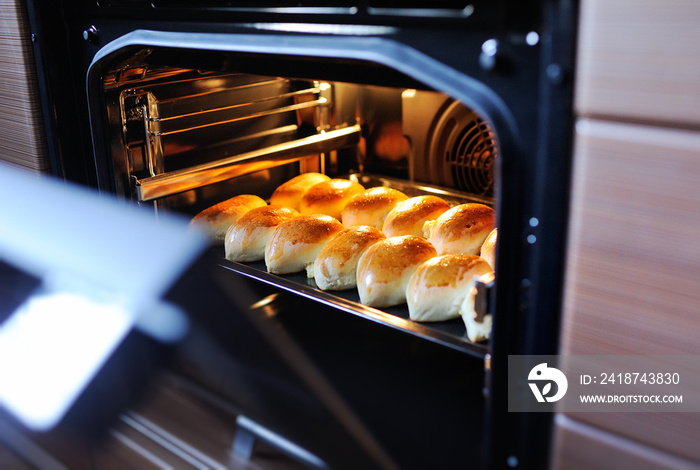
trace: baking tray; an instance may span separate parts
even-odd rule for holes
[[[473,343],[467,338],[465,325],[461,318],[439,322],[417,322],[410,320],[407,304],[380,309],[366,306],[360,302],[359,294],[356,288],[340,291],[323,291],[316,287],[313,279],[308,279],[305,271],[293,274],[277,275],[268,273],[264,261],[246,263],[234,262],[225,259],[222,247],[213,249],[218,250],[216,255],[221,267],[239,274],[331,306],[341,314],[356,315],[431,341],[483,358],[489,352],[488,343]],[[358,182],[366,188],[385,186],[400,190],[410,197],[427,194],[440,196],[453,206],[461,203],[476,202],[492,206],[492,199],[467,194],[445,188],[370,174],[352,174],[343,176]]]
[[[482,358],[488,353],[488,343],[473,343],[467,338],[465,326],[461,318],[440,322],[421,323],[410,320],[407,305],[403,304],[394,307],[378,309],[361,304],[357,289],[352,289],[341,291],[323,291],[310,284],[305,272],[286,275],[278,275],[267,273],[264,262],[240,263],[221,259],[219,263],[221,267],[247,277],[252,278],[290,292],[331,306],[338,310],[338,314],[350,314],[359,316],[406,332]]]

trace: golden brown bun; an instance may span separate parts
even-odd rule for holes
[[[491,271],[491,267],[481,257],[474,255],[449,254],[430,259],[417,268],[410,278],[406,291],[406,295],[410,319],[421,322],[449,320],[460,316],[460,308],[467,293],[465,288],[473,278]]]
[[[345,179],[333,179],[316,184],[312,187],[303,195],[300,205],[300,211],[302,215],[317,214],[325,214],[340,220],[342,211],[345,206],[352,197],[364,191],[364,187],[358,183]]]
[[[341,213],[341,220],[344,226],[348,227],[355,226],[371,226],[381,230],[388,214],[398,202],[404,201],[408,198],[403,192],[387,187],[374,187],[366,190],[350,199]]]
[[[357,273],[357,287],[361,303],[369,306],[380,307],[386,307],[405,303],[406,299],[405,292],[410,277],[418,266],[436,255],[434,247],[424,238],[411,235],[394,237],[379,241],[370,246],[360,258],[358,262]]]
[[[233,223],[250,210],[267,205],[264,199],[257,196],[248,194],[244,194],[236,196],[205,209],[193,217],[189,225],[196,226],[202,229],[216,240],[224,240],[225,235],[229,227]]]
[[[497,237],[497,228],[494,228],[488,235],[484,241],[480,249],[480,256],[485,259],[495,271],[495,260]]]
[[[300,216],[282,223],[275,228],[265,248],[265,261],[268,272],[276,274],[286,274],[300,272],[306,268],[308,277],[313,277],[313,264],[318,253],[329,240],[344,228],[338,220],[330,216],[318,214]]]
[[[242,216],[230,226],[224,242],[226,259],[233,261],[245,262],[258,261],[264,259],[265,249],[266,244],[276,227],[284,222],[300,215],[295,209],[278,205],[272,204],[267,206],[253,209]]]
[[[377,228],[368,226],[354,226],[337,233],[321,250],[314,261],[314,278],[318,287],[323,290],[342,290],[356,287],[356,274],[358,261],[362,254],[373,244],[387,237]]]
[[[270,204],[276,204],[292,208],[298,211],[300,207],[301,198],[311,187],[318,183],[330,180],[330,177],[319,173],[310,172],[299,175],[289,180],[281,185],[275,190],[270,198]]]
[[[382,229],[385,234],[389,237],[406,235],[423,236],[423,226],[426,221],[435,219],[450,208],[449,204],[440,197],[429,195],[413,197],[401,202],[397,203],[387,216]]]
[[[439,255],[448,254],[479,254],[481,246],[488,235],[495,226],[496,219],[494,210],[486,205],[474,203],[469,203],[456,206],[440,215],[436,220],[430,231],[429,241],[434,245]]]

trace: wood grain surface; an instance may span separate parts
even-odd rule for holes
[[[0,162],[5,162],[34,171],[48,173],[50,169],[43,122],[41,115],[41,102],[38,90],[37,77],[30,32],[24,2],[19,0],[0,0]]]
[[[566,273],[561,352],[566,355],[607,354],[700,355],[700,345],[697,334],[700,327],[700,132],[604,121],[580,119],[576,126],[570,229]],[[669,454],[700,463],[700,448],[697,444],[697,431],[700,427],[700,413],[568,413],[569,417]],[[575,441],[569,438],[562,445],[574,445]],[[565,454],[572,449],[558,449]]]
[[[700,2],[693,0],[670,0],[661,2],[653,0],[586,0],[581,2],[576,81],[577,85],[575,106],[579,115],[647,122],[656,122],[677,127],[700,127],[700,23]]]
[[[587,469],[606,470],[633,469],[638,470],[689,470],[698,468],[695,463],[624,438],[575,421],[559,414],[555,422],[558,432],[555,441],[553,459],[556,464],[552,467],[561,470]]]

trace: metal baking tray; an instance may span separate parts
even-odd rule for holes
[[[352,289],[341,291],[323,291],[315,287],[312,280],[307,279],[306,272],[284,275],[277,275],[268,273],[264,262],[240,263],[221,259],[219,265],[225,269],[287,291],[333,307],[341,314],[352,314],[405,332],[484,359],[488,351],[488,343],[474,343],[468,340],[464,323],[460,318],[442,322],[421,323],[410,320],[407,305],[404,304],[388,308],[378,309],[361,304],[357,289]]]
[[[323,291],[317,288],[313,280],[307,278],[306,272],[283,275],[268,274],[264,261],[248,263],[233,262],[225,259],[221,248],[220,263],[221,267],[247,277],[252,278],[296,294],[333,307],[341,314],[350,314],[359,316],[406,332],[482,358],[488,353],[488,343],[473,343],[467,338],[465,326],[461,318],[440,322],[417,322],[410,320],[407,304],[379,309],[361,304],[357,289],[338,291]],[[492,205],[491,199],[464,194],[447,189],[373,175],[363,174],[353,174],[345,177],[355,180],[367,188],[379,186],[388,186],[402,191],[410,197],[423,194],[432,194],[443,198],[453,205],[469,202],[476,202]]]

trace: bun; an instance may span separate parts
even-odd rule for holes
[[[408,197],[404,193],[398,190],[386,187],[376,187],[368,189],[361,193],[354,196],[345,206],[341,213],[341,220],[344,226],[348,227],[355,226],[371,226],[381,230],[388,214],[398,202],[405,201]]]
[[[266,245],[264,257],[268,272],[275,274],[286,274],[299,272],[306,269],[308,277],[313,277],[313,264],[318,253],[329,240],[345,227],[336,219],[327,215],[314,214],[300,216],[282,223],[276,227]]]
[[[288,207],[271,204],[266,206],[253,209],[242,216],[230,226],[226,234],[224,243],[226,259],[233,261],[246,262],[258,261],[264,259],[266,244],[276,227],[286,221],[299,216],[299,212]]]
[[[314,278],[318,287],[323,290],[342,290],[356,287],[356,274],[358,261],[362,254],[373,244],[387,237],[377,228],[368,226],[355,226],[351,228],[347,228],[336,235],[319,251],[314,263]]]
[[[440,197],[429,195],[423,195],[410,198],[404,201],[397,203],[387,216],[382,229],[385,234],[389,237],[411,235],[423,237],[423,226],[426,221],[435,219],[450,208],[449,204]]]
[[[465,288],[474,278],[491,271],[491,267],[481,257],[474,255],[447,254],[433,258],[420,265],[411,276],[406,289],[406,296],[410,319],[421,322],[442,321],[460,317],[460,309],[467,293]]]
[[[254,195],[245,194],[236,196],[205,209],[193,217],[190,222],[190,226],[195,226],[202,229],[216,240],[224,240],[227,231],[231,224],[250,210],[259,207],[267,205],[264,199]]]
[[[477,306],[477,291],[476,286],[478,282],[486,286],[493,285],[495,278],[495,273],[491,272],[478,277],[474,277],[465,289],[466,295],[460,309],[460,313],[464,322],[468,339],[473,342],[487,341],[491,335],[493,317],[491,313],[487,313],[487,308],[488,302],[486,298],[481,300],[485,303]]]
[[[436,255],[434,247],[424,238],[411,235],[389,238],[377,242],[370,246],[360,258],[358,262],[357,273],[357,287],[361,303],[375,307],[387,307],[401,304],[406,302],[405,292],[410,277],[419,265]]]
[[[488,235],[495,226],[495,211],[486,205],[474,203],[469,203],[456,206],[440,215],[430,230],[429,240],[435,247],[439,255],[448,254],[479,254],[481,246]]]
[[[300,211],[302,215],[317,214],[325,214],[340,220],[342,211],[345,206],[352,197],[364,191],[364,187],[358,183],[345,179],[333,179],[316,184],[312,187],[303,195],[300,205]]]
[[[330,180],[330,177],[319,173],[310,172],[299,175],[289,180],[281,185],[275,190],[270,198],[270,204],[276,204],[292,208],[298,211],[300,208],[301,197],[313,186],[321,182]]]
[[[494,271],[495,269],[495,259],[497,239],[497,228],[494,228],[488,235],[484,241],[480,249],[480,256],[486,260]]]

